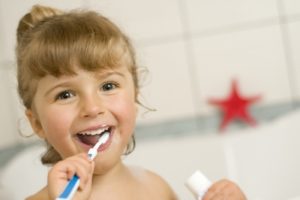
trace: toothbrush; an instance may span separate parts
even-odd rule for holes
[[[75,174],[70,181],[69,181],[64,190],[60,195],[60,196],[55,199],[57,200],[71,200],[73,196],[77,190],[79,186],[80,181],[79,177]],[[105,132],[99,139],[97,143],[91,148],[89,149],[88,154],[89,159],[92,160],[95,158],[98,152],[98,148],[103,144],[109,139],[109,133],[107,132]]]
[[[105,132],[99,139],[97,143],[93,146],[95,147],[89,149],[88,154],[89,159],[92,160],[95,158],[98,152],[98,148],[103,144],[109,139],[109,132]]]

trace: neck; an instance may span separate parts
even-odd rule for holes
[[[132,176],[129,169],[121,162],[118,163],[118,164],[108,171],[105,172],[105,174],[97,174],[93,176],[92,190],[92,197],[98,197],[96,198],[90,198],[93,199],[99,199],[99,197],[102,197],[106,199],[120,199],[121,196],[122,198],[122,194],[127,194],[128,185],[131,181],[132,180]],[[118,197],[120,198],[115,198]]]
[[[130,172],[121,160],[115,164],[114,167],[109,168],[111,169],[105,169],[105,166],[101,171],[101,173],[97,173],[97,171],[93,176],[93,185],[99,185],[110,183],[110,184],[114,182],[122,180],[122,178],[128,174]]]

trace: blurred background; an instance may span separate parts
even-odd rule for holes
[[[148,69],[149,73],[142,76],[141,101],[147,106],[158,110],[151,113],[141,108],[136,131],[137,147],[134,153],[124,160],[130,164],[138,164],[158,172],[173,186],[181,199],[194,199],[184,186],[185,179],[197,169],[201,170],[212,180],[228,177],[239,183],[250,199],[292,199],[300,196],[300,127],[300,114],[298,110],[300,97],[300,0],[167,0],[128,0],[124,1],[110,0],[42,0],[10,1],[0,0],[0,91],[1,95],[0,102],[0,161],[1,181],[0,190],[12,199],[19,199],[26,193],[31,193],[42,185],[45,177],[40,173],[41,178],[31,182],[26,189],[15,191],[18,184],[22,189],[23,184],[10,181],[13,176],[20,173],[24,181],[36,177],[41,167],[38,162],[39,152],[43,152],[42,145],[35,137],[27,138],[20,136],[19,131],[28,136],[32,133],[23,114],[24,110],[17,96],[15,75],[16,63],[14,54],[16,29],[20,18],[35,4],[47,5],[66,10],[86,8],[98,11],[112,20],[128,34],[136,48],[138,64]],[[212,98],[223,99],[228,98],[233,80],[237,80],[239,93],[246,98],[260,95],[261,99],[248,107],[249,114],[258,122],[255,128],[239,120],[235,120],[228,124],[225,132],[219,129],[223,116],[218,107],[207,102]],[[28,160],[32,161],[33,165],[25,165]]]

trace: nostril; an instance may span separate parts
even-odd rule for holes
[[[91,117],[100,115],[104,113],[104,111],[92,110],[87,110],[89,111],[84,111],[83,116],[86,117]]]

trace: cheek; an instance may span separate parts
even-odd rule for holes
[[[57,135],[61,136],[66,135],[69,133],[70,123],[71,125],[72,118],[71,114],[67,112],[63,112],[58,110],[52,110],[48,112],[46,112],[44,116],[41,116],[41,124],[43,129],[46,136],[47,137],[57,137]]]
[[[121,125],[130,129],[133,131],[135,125],[137,110],[136,104],[133,97],[124,96],[120,98],[119,98],[112,103],[110,105],[111,108],[110,109],[113,114],[117,117],[119,122],[123,124]]]

